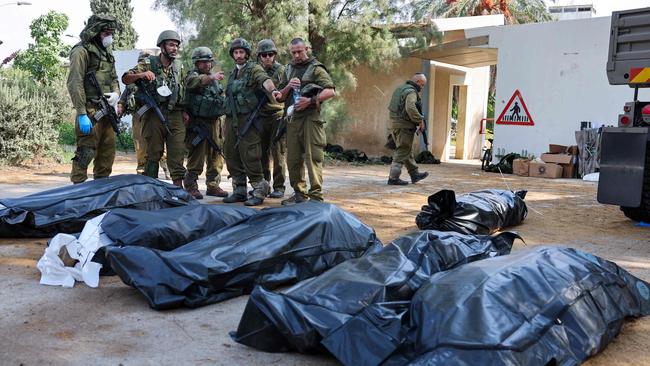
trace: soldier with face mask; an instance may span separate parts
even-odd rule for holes
[[[286,137],[283,136],[280,140],[274,143],[274,139],[280,124],[279,122],[283,115],[283,104],[280,102],[274,103],[269,101],[260,111],[261,130],[262,164],[265,179],[270,182],[272,177],[272,184],[273,190],[268,197],[273,198],[283,198],[285,191],[286,151]],[[258,43],[256,51],[258,63],[262,66],[275,85],[280,85],[280,80],[281,76],[285,71],[285,67],[276,61],[277,53],[277,49],[273,41],[269,39],[264,39]],[[274,161],[271,169],[271,159]]]
[[[229,173],[233,180],[233,194],[225,198],[223,202],[227,203],[242,202],[249,207],[262,204],[269,191],[269,184],[264,178],[261,161],[262,156],[259,120],[257,114],[261,105],[266,101],[275,102],[275,98],[281,95],[268,75],[260,65],[250,60],[251,52],[250,44],[244,38],[238,38],[232,41],[229,52],[235,63],[235,68],[229,78],[226,91],[226,137],[224,149]],[[252,197],[248,198],[246,188],[247,176],[253,188]],[[246,124],[250,121],[254,123],[246,129]]]
[[[76,184],[87,180],[87,168],[94,159],[93,175],[95,179],[108,177],[111,173],[115,155],[115,133],[107,117],[95,117],[99,107],[97,102],[100,95],[87,76],[88,72],[94,72],[101,89],[101,93],[105,95],[109,103],[115,107],[119,98],[119,86],[115,68],[115,61],[111,49],[112,37],[117,26],[115,18],[111,16],[98,14],[90,17],[86,26],[80,34],[81,42],[75,45],[70,52],[70,63],[67,87],[77,115],[75,126],[76,134],[76,148],[75,155],[72,161],[71,181]],[[117,107],[119,115],[122,111]]]
[[[224,103],[223,90],[219,82],[225,77],[223,72],[211,72],[214,60],[212,51],[207,47],[197,47],[192,52],[192,61],[195,67],[188,75],[184,82],[186,90],[184,120],[187,125],[186,145],[188,150],[187,167],[184,183],[185,188],[195,199],[203,199],[202,195],[198,189],[197,178],[202,173],[204,162],[206,166],[206,195],[221,197],[226,197],[228,193],[219,187],[224,160],[220,151],[216,151],[210,140],[221,149],[223,140],[220,117],[224,114]],[[207,137],[201,135],[200,131],[207,133]]]
[[[182,67],[180,61],[176,60],[181,41],[179,34],[172,30],[165,30],[158,36],[157,45],[161,50],[161,55],[147,57],[132,69],[122,75],[122,82],[127,85],[132,84],[139,80],[143,80],[148,93],[155,98],[158,105],[168,121],[169,132],[163,125],[152,108],[135,112],[141,114],[142,126],[142,137],[147,140],[146,149],[147,160],[143,174],[154,178],[158,178],[159,163],[163,155],[165,144],[167,149],[167,161],[171,177],[174,185],[182,187],[185,170],[183,165],[185,153],[185,135],[186,131],[182,115],[184,90],[182,76]],[[136,94],[136,100],[144,100],[144,91],[139,88]]]

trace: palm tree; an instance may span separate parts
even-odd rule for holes
[[[415,19],[424,19],[443,18],[469,16],[497,14],[503,14],[508,24],[517,24],[538,22],[551,20],[550,14],[547,11],[546,6],[543,0],[415,0],[412,5]]]

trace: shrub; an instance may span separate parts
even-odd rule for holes
[[[60,151],[57,144],[59,125],[64,121],[73,119],[74,113],[62,80],[58,81],[49,86],[37,85],[26,72],[14,69],[0,70],[0,163],[18,164],[27,163],[31,161],[56,157]]]

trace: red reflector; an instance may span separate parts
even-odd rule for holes
[[[624,111],[625,112],[629,112],[631,111],[631,107],[626,105],[626,107],[625,105],[623,109]]]
[[[622,125],[626,125],[629,124],[630,120],[631,119],[627,116],[623,116],[620,118],[620,122]]]

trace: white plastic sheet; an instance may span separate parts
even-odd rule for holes
[[[102,266],[101,264],[91,261],[95,253],[99,248],[113,243],[103,231],[101,227],[101,222],[105,215],[104,214],[90,220],[86,223],[83,230],[78,239],[74,236],[69,234],[58,234],[50,240],[49,244],[42,258],[38,261],[37,266],[42,273],[40,284],[68,287],[73,287],[76,281],[82,281],[90,287],[97,287],[99,280],[99,272]],[[63,261],[59,256],[60,250],[65,247],[69,256],[77,261],[73,267],[66,266]]]

